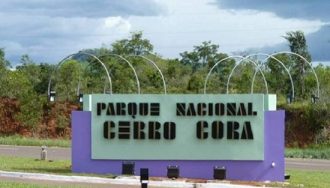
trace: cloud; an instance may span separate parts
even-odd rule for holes
[[[136,15],[143,16],[158,15],[164,11],[163,7],[159,6],[159,4],[153,0],[96,0],[94,1],[88,0],[25,0],[1,0],[0,5],[2,13],[16,14],[21,15],[47,15],[51,17],[84,17],[95,18],[115,16],[125,16]]]
[[[216,0],[216,4],[222,9],[247,10],[247,9],[254,10],[272,12],[281,17],[286,18],[292,18],[315,19],[319,19],[323,21],[330,21],[329,7],[330,9],[330,1],[322,0]]]
[[[314,33],[312,33],[306,36],[307,46],[308,44],[308,49],[312,57],[312,61],[319,62],[325,62],[330,60],[330,54],[328,53],[330,50],[330,27],[326,26],[324,26],[318,31]],[[290,51],[287,41],[283,41],[283,43],[278,44],[270,46],[266,46],[261,48],[253,48],[246,50],[251,53],[264,52],[269,54],[281,51]]]
[[[31,0],[27,1],[23,0],[0,0],[0,21],[1,25],[0,34],[0,48],[5,48],[6,57],[15,64],[19,63],[20,56],[23,54],[29,54],[32,58],[39,62],[46,62],[55,63],[65,56],[69,54],[83,49],[100,47],[104,43],[114,41],[127,36],[131,30],[131,24],[128,20],[128,17],[134,15],[142,17],[159,15],[165,12],[162,5],[154,0],[98,0],[94,1],[86,0]]]
[[[0,14],[0,23],[2,23],[2,28],[0,31],[0,47],[4,47],[8,58],[18,64],[21,54],[29,54],[33,59],[37,59],[39,61],[56,62],[66,55],[82,49],[100,47],[104,42],[117,40],[116,39],[121,36],[122,37],[128,35],[132,25],[125,19],[121,17],[93,18],[68,18],[41,16],[13,16]]]
[[[238,51],[242,51],[252,48],[261,48],[265,46],[273,46],[285,42],[282,36],[287,32],[293,30],[301,30],[308,34],[316,32],[325,24],[318,20],[308,20],[292,18],[287,19],[276,16],[274,13],[249,10],[236,10],[220,9],[212,3],[213,1],[204,0],[176,1],[172,0],[165,3],[169,11],[168,15],[164,16],[155,16],[142,18],[138,16],[133,16],[129,18],[133,30],[144,30],[145,35],[155,46],[155,50],[159,53],[167,57],[178,57],[180,52],[192,50],[193,46],[201,44],[204,41],[211,40],[213,43],[221,45],[219,51],[229,53]],[[157,27],[153,24],[157,22]]]

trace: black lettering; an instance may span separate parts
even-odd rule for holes
[[[197,123],[197,128],[196,132],[197,134],[197,138],[202,139],[207,139],[208,137],[208,133],[203,130],[206,129],[208,127],[208,123],[205,121],[200,121],[198,122]]]
[[[108,139],[112,139],[115,138],[115,134],[116,133],[112,132],[112,128],[116,127],[115,126],[115,123],[111,121],[105,121],[103,127],[103,134],[104,138]]]
[[[197,106],[197,114],[200,116],[205,116],[207,112],[206,109],[206,104],[204,103],[198,103]]]
[[[159,116],[160,114],[160,104],[158,103],[151,103],[150,106],[150,115],[153,116]]]
[[[236,116],[236,103],[227,103],[227,115],[230,116]]]
[[[103,111],[106,107],[106,104],[104,103],[97,103],[97,114],[98,116],[101,115],[102,109]]]
[[[239,106],[237,113],[238,116],[246,116],[247,114],[246,110],[245,105],[244,103],[240,103]]]
[[[141,122],[137,121],[139,122],[134,122],[134,139],[145,139],[145,132],[142,130],[146,127],[145,126],[144,122]]]
[[[164,125],[164,138],[168,140],[172,140],[175,139],[176,135],[176,126],[174,122],[165,122]]]
[[[215,139],[222,139],[224,135],[224,126],[222,122],[220,121],[214,121],[212,124],[212,138]]]
[[[213,116],[213,103],[209,103],[208,106],[208,114],[209,116]]]
[[[239,127],[239,123],[234,121],[230,121],[228,122],[227,123],[227,139],[233,139],[238,140],[239,138],[239,133],[238,131]]]
[[[215,106],[215,115],[220,116],[224,115],[225,113],[225,105],[222,103],[216,103]]]
[[[185,116],[185,110],[186,108],[185,103],[177,103],[176,106],[176,115],[179,116]]]
[[[162,137],[160,137],[161,135],[159,131],[159,130],[161,126],[159,122],[149,122],[149,139],[156,139],[158,140]]]
[[[140,103],[139,105],[140,115],[143,116],[147,116],[149,112],[148,111],[148,103]]]
[[[116,103],[116,106],[117,110],[116,108],[117,115],[124,115],[122,116],[126,115],[126,110],[125,112],[126,104],[124,103]]]
[[[252,133],[251,123],[249,122],[244,122],[243,128],[242,132],[241,139],[248,139],[252,140],[253,138],[253,131]]]
[[[118,138],[121,139],[130,139],[130,122],[126,121],[119,121],[118,126]]]
[[[195,108],[194,103],[189,103],[189,106],[187,110],[187,116],[196,116],[196,112]]]
[[[128,115],[131,115],[133,119],[134,119],[137,114],[137,104],[135,103],[128,103]]]
[[[256,116],[257,116],[257,112],[255,111],[253,111],[253,103],[248,103],[248,115],[253,116],[251,115]]]
[[[107,115],[116,115],[116,114],[115,110],[114,105],[113,103],[109,103],[108,106],[107,111]]]

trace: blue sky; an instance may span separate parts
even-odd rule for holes
[[[56,63],[66,56],[82,49],[95,48],[103,46],[109,47],[112,42],[128,37],[132,31],[143,31],[145,37],[151,40],[156,52],[164,57],[179,57],[179,53],[191,50],[202,42],[210,40],[214,43],[220,45],[220,51],[232,54],[244,52],[265,52],[269,53],[288,49],[286,42],[282,37],[287,31],[301,30],[305,32],[313,61],[322,62],[330,61],[330,12],[330,1],[316,0],[216,0],[86,0],[0,0],[0,48],[5,48],[6,56],[14,65],[18,63],[21,55],[28,54],[37,62]]]

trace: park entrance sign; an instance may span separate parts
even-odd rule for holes
[[[230,179],[254,181],[284,181],[284,110],[276,110],[276,95],[265,94],[141,94],[85,94],[83,104],[84,110],[72,112],[72,172],[81,173],[121,174],[124,168],[123,163],[135,164],[135,174],[139,175],[139,168],[149,168],[149,176],[166,176],[169,165],[180,168],[180,177],[213,179],[216,168],[221,167],[226,168],[226,178]]]
[[[56,69],[68,60],[80,55],[86,55],[93,59],[103,67],[108,81],[104,87],[104,92],[109,94],[82,94],[78,85],[77,96],[83,96],[83,111],[73,111],[71,116],[72,136],[72,172],[79,173],[121,174],[125,171],[124,164],[135,165],[136,172],[130,170],[131,174],[139,175],[139,169],[149,168],[149,175],[164,177],[173,167],[180,172],[180,177],[191,178],[213,179],[217,170],[225,169],[226,179],[254,181],[284,181],[284,127],[285,111],[276,109],[276,95],[269,94],[268,85],[265,75],[263,65],[270,60],[282,67],[290,80],[291,86],[287,100],[290,104],[294,100],[295,96],[293,80],[289,70],[281,60],[275,57],[280,54],[293,55],[301,60],[310,67],[316,79],[317,92],[313,99],[319,98],[319,84],[317,76],[311,64],[301,55],[291,52],[278,52],[270,55],[262,53],[253,54],[245,56],[228,56],[215,63],[205,77],[203,94],[167,94],[166,80],[161,70],[154,61],[145,56],[137,55],[132,55],[147,62],[158,72],[163,83],[164,94],[141,94],[140,82],[133,64],[125,58],[116,54],[103,54],[107,56],[114,56],[126,62],[129,67],[133,71],[137,89],[137,94],[113,94],[111,77],[107,66],[95,55],[85,52],[80,52],[70,55],[60,61]],[[250,94],[228,94],[238,90],[229,88],[231,78],[237,67],[247,63],[253,65],[255,70],[251,83]],[[217,67],[229,62],[235,61],[235,65],[228,76],[226,86],[226,94],[207,94],[207,87]],[[265,90],[262,94],[254,94],[254,83],[259,72],[263,79]],[[48,86],[48,95],[50,100],[54,99],[55,93],[51,86],[51,75]],[[221,71],[214,74],[223,75]],[[264,59],[260,59],[263,55]]]
[[[92,116],[91,121],[91,133],[92,159],[133,160],[264,160],[264,111],[267,106],[269,98],[262,94],[204,95],[117,95],[95,94],[85,96],[84,101],[85,111],[91,111]]]

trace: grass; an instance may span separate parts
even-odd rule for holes
[[[28,158],[18,157],[0,156],[0,170],[8,171],[29,172],[45,173],[56,174],[62,174],[67,175],[72,174],[70,166],[71,166],[71,162],[68,160],[46,161],[42,161],[34,159]]]
[[[319,171],[301,170],[287,170],[287,173],[291,175],[290,180],[288,181],[290,184],[283,187],[297,187],[316,188],[329,188],[330,186],[330,171]]]
[[[0,187],[11,188],[77,188],[82,186],[75,186],[67,185],[69,186],[57,185],[42,185],[31,183],[23,183],[7,181],[1,181],[0,183]]]
[[[71,145],[71,140],[63,139],[48,139],[32,138],[24,137],[16,135],[12,136],[0,136],[0,144],[3,145],[10,145],[29,146],[41,146],[45,145],[49,147],[70,147]]]
[[[286,148],[285,153],[285,157],[290,158],[303,158],[322,159],[326,159],[330,160],[330,144],[327,144],[323,145],[316,145],[306,148]]]

